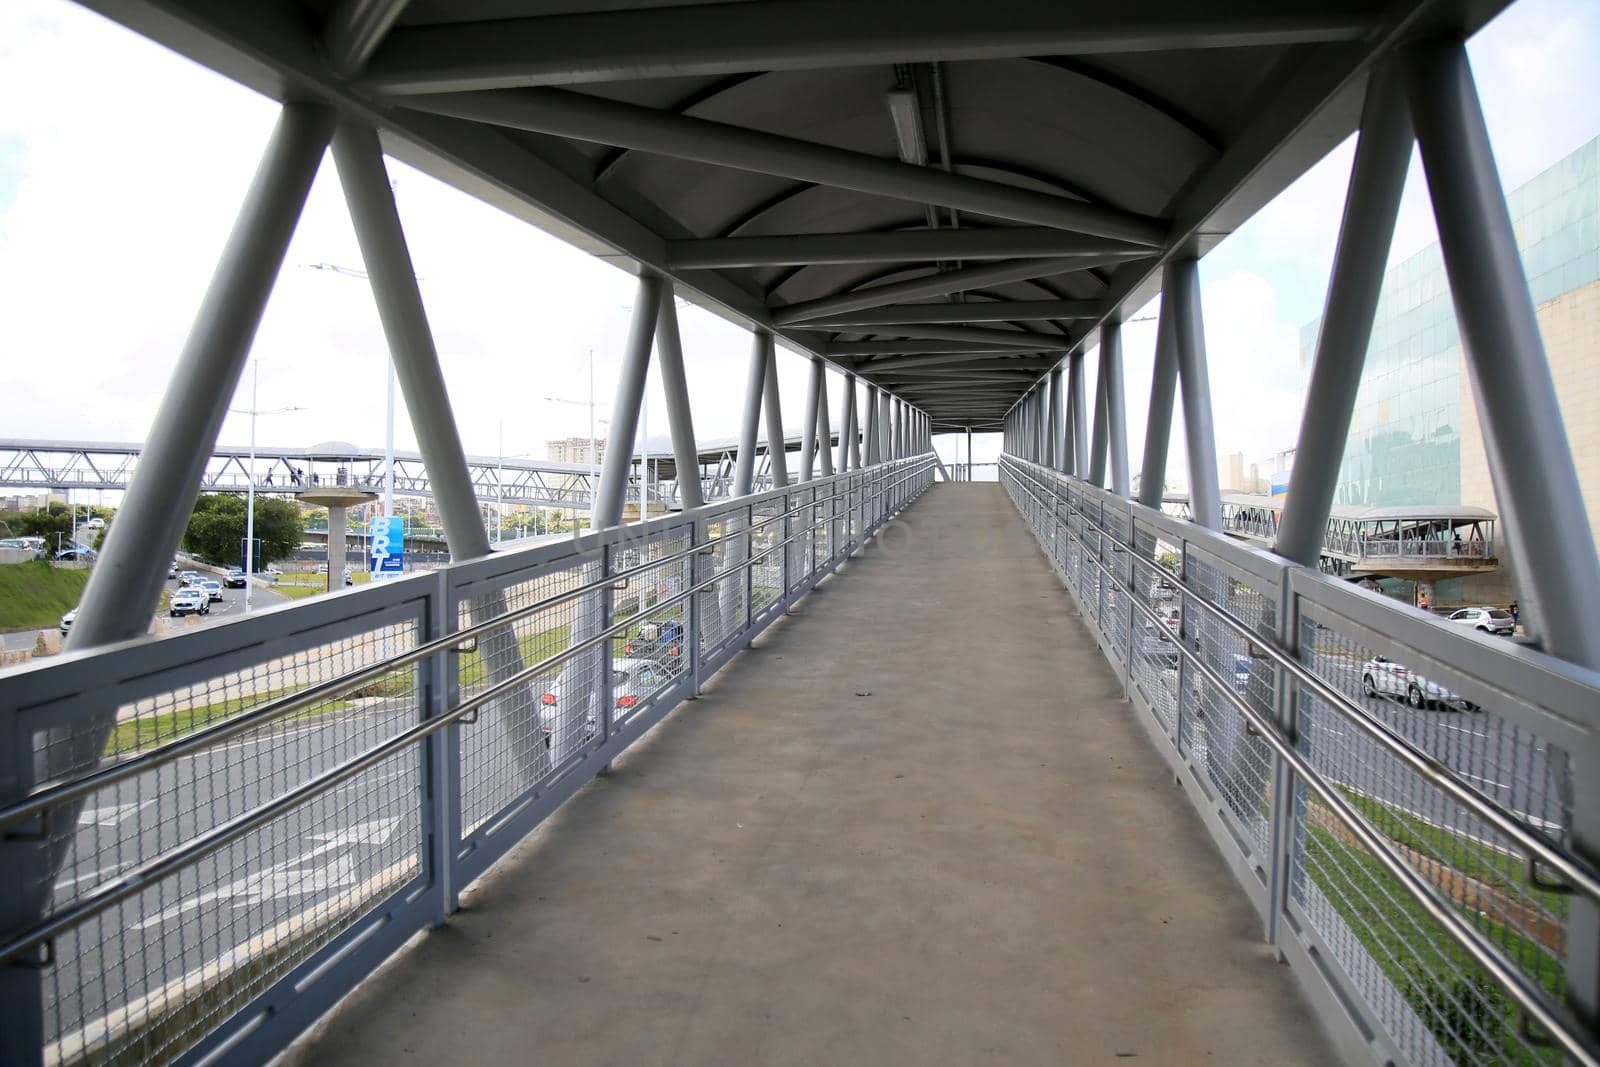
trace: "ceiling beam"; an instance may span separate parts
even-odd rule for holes
[[[1370,28],[1370,4],[1325,2],[1314,12],[1276,0],[1208,0],[1201,11],[1191,0],[1123,0],[1111,6],[1095,0],[922,0],[911,13],[899,0],[772,0],[763,4],[678,6],[473,22],[402,29],[392,34],[371,62],[364,85],[389,93],[433,93],[660,78],[701,77],[735,73],[926,62],[1300,44],[1358,39]]]
[[[872,357],[894,355],[919,355],[932,354],[1013,356],[1042,351],[1066,352],[1071,345],[1070,339],[1062,337],[1059,344],[1049,347],[1038,345],[1021,346],[954,340],[947,341],[916,339],[835,342],[826,346],[827,355],[837,357]]]
[[[1011,370],[1043,370],[1052,366],[1059,360],[1049,356],[1033,356],[960,353],[938,353],[901,356],[897,358],[881,358],[868,361],[857,361],[853,368],[859,373],[875,372],[887,369],[901,369],[940,366],[948,364],[965,364],[973,368]]]
[[[977,345],[1004,346],[1031,351],[1047,350],[1065,351],[1072,346],[1073,339],[1061,334],[1051,334],[1020,330],[1012,330],[954,325],[911,325],[907,326],[884,327],[852,332],[865,332],[878,335],[880,339],[890,339],[882,335],[891,335],[906,339],[970,342]],[[807,323],[804,328],[809,329],[811,324]]]
[[[1097,300],[1038,300],[1034,301],[972,301],[956,304],[912,304],[884,306],[808,319],[804,328],[837,330],[844,328],[892,325],[1081,319],[1097,318],[1103,309]]]
[[[983,215],[1151,246],[1161,245],[1166,231],[1164,222],[1135,213],[751,129],[564,90],[543,88],[410,97],[399,102],[408,108],[522,130],[644,151],[664,156],[835,187],[912,202],[950,207]]]
[[[845,314],[921,298],[943,296],[976,288],[1024,281],[1082,270],[1082,261],[1073,257],[1035,260],[1008,260],[986,265],[936,273],[899,282],[877,285],[817,299],[786,305],[773,309],[773,321],[780,326],[810,324],[810,320],[838,318]]]
[[[1151,255],[1151,251],[1102,238],[1088,237],[1050,228],[1018,227],[952,230],[910,230],[886,233],[854,233],[671,240],[667,242],[670,266],[679,269],[714,269],[796,265],[1082,256],[1099,260],[1084,266],[1107,265]]]

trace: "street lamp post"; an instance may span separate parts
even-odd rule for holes
[[[597,451],[596,423],[608,420],[597,420],[596,414],[594,367],[594,355],[592,347],[588,352],[589,370],[589,398],[586,404],[589,410],[590,421],[589,440],[590,493],[592,501],[599,475]],[[546,395],[544,399],[548,402],[561,403],[584,407],[586,402]]]
[[[387,379],[385,456],[385,468],[383,488],[383,518],[393,517],[394,473],[394,441],[396,376],[392,355],[386,353]],[[323,270],[350,277],[366,280],[370,277],[365,270],[324,262],[306,264],[309,269]]]
[[[254,510],[256,479],[256,421],[258,416],[305,410],[297,405],[263,411],[258,408],[259,360],[252,358],[252,396],[250,409],[229,409],[239,413],[247,413],[251,416],[250,431],[249,462],[247,476],[247,506],[244,572],[245,576],[244,599],[244,611],[247,615],[252,608],[254,549]]]

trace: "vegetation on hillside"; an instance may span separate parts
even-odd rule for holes
[[[55,568],[43,560],[0,566],[0,630],[14,630],[52,627],[58,625],[61,615],[77,606],[89,574],[88,570]]]

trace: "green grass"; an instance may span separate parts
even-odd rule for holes
[[[1304,869],[1444,1050],[1457,1062],[1539,1065],[1560,1063],[1559,1052],[1528,1047],[1518,1037],[1517,1015],[1510,1001],[1433,922],[1398,881],[1364,850],[1339,840],[1331,831],[1312,825],[1305,829]],[[1565,994],[1564,968],[1548,952],[1510,927],[1463,909],[1463,914],[1530,974],[1535,974],[1558,1003]],[[1383,812],[1381,826],[1399,841],[1404,834],[1419,844],[1427,840],[1415,827],[1398,827],[1393,810],[1369,800],[1361,806],[1371,818],[1373,803]],[[1429,831],[1453,838],[1443,856],[1462,847],[1459,837],[1423,824]],[[1445,843],[1433,840],[1435,849]]]
[[[0,631],[32,629],[57,626],[62,615],[76,606],[89,577],[89,570],[54,568],[46,561],[31,561],[26,563],[0,565]]]
[[[309,598],[326,592],[327,575],[313,572],[286,572],[271,586],[275,592],[289,599],[294,600]],[[365,571],[357,571],[352,574],[354,585],[368,584],[371,575]]]

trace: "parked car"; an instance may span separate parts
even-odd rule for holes
[[[193,587],[200,589],[206,594],[210,602],[216,602],[224,600],[222,583],[212,579],[202,579],[195,583]]]
[[[659,661],[673,671],[680,669],[683,661],[685,640],[685,630],[682,622],[674,618],[662,621],[642,623],[634,637],[627,642],[625,648],[628,656]]]
[[[1463,711],[1478,711],[1478,706],[1404,666],[1393,662],[1382,656],[1374,656],[1363,665],[1362,691],[1369,699],[1383,696],[1402,700],[1414,709],[1442,708]]]
[[[552,764],[560,764],[570,751],[595,737],[598,725],[589,701],[567,698],[563,691],[562,676],[557,676],[541,698],[541,723],[546,747],[550,750]],[[630,657],[614,659],[612,663],[612,688],[615,707],[625,712],[636,707],[677,673],[658,661]],[[584,716],[581,730],[574,720],[580,714]]]
[[[244,588],[247,583],[246,575],[241,568],[230,568],[226,573],[223,580],[223,584],[228,588]]]
[[[93,560],[96,555],[95,551],[88,547],[79,545],[60,550],[54,557],[59,561],[86,561]]]
[[[68,634],[76,619],[77,615],[76,608],[64,614],[61,618],[59,624],[60,633],[64,636]]]
[[[209,615],[210,601],[208,594],[198,586],[186,586],[174,592],[169,599],[169,617],[176,617],[189,614]]]
[[[1508,636],[1513,635],[1516,625],[1515,618],[1505,609],[1484,606],[1459,609],[1447,617],[1447,622],[1472,627],[1479,631],[1497,635]]]

